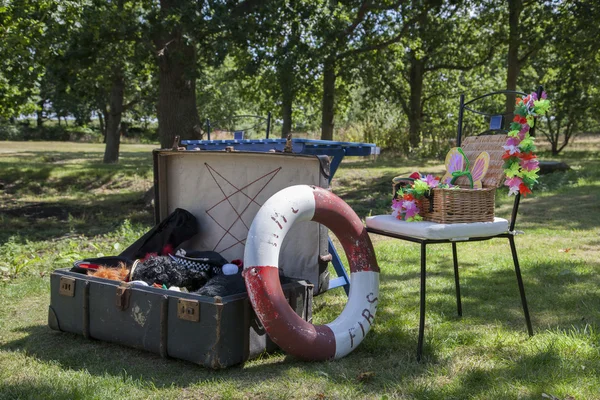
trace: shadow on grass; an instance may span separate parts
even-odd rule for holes
[[[243,393],[266,381],[278,382],[288,379],[299,371],[319,379],[325,377],[327,381],[342,385],[356,385],[361,391],[375,395],[381,393],[381,385],[376,381],[391,369],[402,370],[403,378],[416,379],[427,372],[428,363],[438,362],[434,356],[429,356],[426,363],[416,363],[410,336],[404,329],[395,329],[383,335],[370,332],[370,343],[363,342],[360,348],[342,359],[331,362],[304,362],[287,355],[282,359],[251,362],[219,370],[212,370],[189,362],[172,359],[164,359],[155,354],[108,343],[85,339],[78,335],[53,331],[45,326],[30,326],[20,330],[28,335],[1,346],[0,350],[8,352],[24,352],[29,356],[67,371],[81,371],[97,377],[111,376],[118,378],[132,377],[135,385],[144,387],[150,385],[159,389],[196,387],[222,381],[233,382]],[[28,393],[38,395],[44,387],[33,383],[28,386],[0,386],[0,390],[11,390],[21,396]],[[376,380],[365,383],[357,379],[362,372],[375,369]],[[398,354],[383,365],[376,360]],[[384,347],[391,339],[394,347]],[[72,393],[67,389],[63,395],[67,396]]]
[[[114,231],[127,219],[133,223],[152,225],[154,221],[154,210],[145,204],[142,193],[134,193],[102,195],[84,203],[77,200],[73,200],[58,202],[47,202],[33,203],[22,206],[0,209],[0,219],[6,228],[0,231],[0,245],[7,242],[10,237],[16,237],[18,241],[25,241],[50,240],[68,235],[79,234],[86,236],[92,236],[104,234]]]
[[[78,399],[82,398],[82,390],[78,387],[60,387],[42,383],[36,380],[35,382],[31,381],[19,382],[14,384],[10,384],[5,382],[0,382],[0,399]]]
[[[118,187],[120,181],[128,180],[139,178],[140,173],[151,170],[152,166],[151,155],[143,153],[121,153],[122,162],[118,164],[104,164],[101,157],[88,158],[88,154],[59,152],[40,155],[25,156],[17,161],[11,162],[0,159],[1,170],[0,177],[5,193],[9,195],[24,195],[28,194],[41,195],[47,192],[63,192],[86,191],[97,189],[108,186]],[[83,160],[77,163],[70,163],[76,160]],[[56,170],[61,173],[54,174]]]
[[[407,314],[414,314],[412,320],[416,320],[418,313],[418,264],[411,272],[381,275],[382,285],[400,281],[415,283],[409,294],[402,293],[401,305],[383,293],[376,323],[364,342],[350,355],[333,363],[312,363],[299,361],[291,357],[272,361],[248,363],[244,366],[234,366],[224,370],[213,371],[187,362],[161,358],[153,354],[117,345],[86,339],[75,334],[55,332],[44,326],[35,325],[19,329],[25,336],[0,346],[2,351],[20,351],[46,362],[56,363],[64,370],[81,370],[97,376],[109,375],[119,377],[125,373],[135,379],[142,378],[141,386],[151,382],[159,388],[185,387],[209,380],[224,379],[243,386],[268,379],[289,378],[289,374],[300,369],[306,374],[323,375],[330,381],[342,384],[359,384],[361,393],[380,395],[382,384],[389,388],[398,382],[408,383],[430,373],[431,368],[447,368],[448,358],[439,356],[450,347],[469,347],[470,351],[488,357],[490,350],[512,361],[490,368],[469,367],[458,375],[455,382],[447,388],[417,387],[414,395],[430,398],[460,398],[463,393],[484,393],[494,390],[498,382],[526,381],[529,390],[551,392],[554,383],[553,372],[563,367],[565,360],[553,347],[543,342],[530,353],[522,354],[518,348],[499,349],[480,345],[480,341],[487,330],[472,329],[479,325],[485,326],[498,321],[509,330],[521,333],[523,340],[528,340],[514,272],[511,266],[469,274],[462,282],[464,320],[457,319],[450,257],[447,270],[436,267],[428,277],[427,323],[425,333],[424,361],[416,363],[417,326],[395,321],[407,320]],[[592,272],[600,269],[600,263],[592,263],[583,273],[580,267],[556,260],[524,266],[523,276],[534,327],[537,332],[545,328],[543,324],[537,324],[537,316],[550,314],[557,316],[560,322],[552,327],[567,330],[587,324],[600,325],[600,278]],[[371,369],[375,377],[370,382],[358,383],[351,378]],[[575,380],[578,371],[570,370],[561,373],[560,382]],[[479,268],[474,262],[460,264],[463,269]],[[598,361],[585,359],[581,363],[592,366]],[[432,324],[434,317],[450,324]],[[582,283],[591,290],[576,290]],[[466,325],[459,328],[453,324]]]
[[[456,378],[457,382],[451,386],[435,389],[428,387],[415,394],[419,399],[419,395],[429,399],[458,399],[465,398],[465,393],[469,393],[469,398],[526,398],[537,399],[542,398],[543,393],[561,396],[552,398],[571,398],[565,388],[570,386],[576,390],[589,390],[594,391],[593,386],[582,384],[582,378],[586,375],[593,380],[593,372],[584,371],[580,366],[585,365],[593,368],[598,366],[597,361],[590,357],[580,358],[570,365],[555,347],[542,345],[543,349],[538,349],[535,354],[511,355],[510,361],[493,367],[480,367],[468,368]]]
[[[559,320],[559,324],[554,326],[560,329],[569,329],[575,326],[584,326],[589,323],[600,325],[600,285],[600,276],[594,272],[600,269],[600,262],[589,263],[584,267],[588,272],[577,271],[581,265],[562,261],[545,261],[531,266],[521,260],[522,275],[534,332],[547,328],[546,319]],[[505,267],[492,270],[484,270],[461,278],[461,294],[463,313],[463,318],[470,321],[464,323],[484,325],[498,320],[503,324],[526,333],[525,321],[515,273],[511,263]],[[447,260],[447,269],[440,271],[438,266],[434,273],[427,271],[427,314],[443,315],[446,320],[453,321],[456,317],[456,309],[454,279],[451,259]],[[414,300],[413,309],[418,312],[420,274],[415,263],[415,271],[402,274],[391,274],[382,273],[381,281],[384,286],[390,280],[413,280],[414,284],[410,292]],[[461,271],[479,267],[472,263],[459,263]],[[431,285],[434,278],[437,282]]]
[[[600,187],[596,186],[590,187],[577,186],[550,196],[538,197],[524,201],[519,210],[519,217],[518,222],[526,223],[535,228],[546,228],[555,227],[559,229],[568,229],[591,230],[600,226]]]
[[[243,373],[246,380],[243,365],[233,366],[227,369],[219,370],[213,370],[199,366],[189,362],[172,359],[164,359],[155,354],[118,345],[94,340],[87,340],[81,336],[70,333],[52,331],[49,327],[37,325],[19,329],[28,336],[8,343],[0,347],[3,351],[23,351],[41,360],[57,363],[65,370],[77,370],[86,371],[93,375],[101,376],[107,374],[114,376],[123,376],[124,371],[135,379],[140,378],[153,383],[158,387],[165,387],[176,386],[185,387],[203,380],[219,377],[225,377],[234,378]],[[268,373],[269,375],[283,373],[282,365],[274,364],[260,366],[261,374]],[[297,366],[297,362],[286,363],[286,368]]]
[[[98,377],[110,376],[122,379],[130,376],[134,381],[134,385],[142,387],[150,385],[159,389],[197,387],[221,381],[233,382],[244,394],[259,382],[285,380],[300,369],[309,376],[324,377],[330,382],[345,385],[355,385],[362,395],[378,396],[393,389],[397,385],[405,393],[411,393],[418,398],[444,399],[449,398],[461,398],[467,393],[471,396],[497,390],[499,383],[509,385],[513,382],[519,382],[532,393],[552,392],[556,383],[572,383],[581,378],[582,369],[565,367],[565,359],[553,345],[545,342],[538,345],[533,351],[521,355],[518,348],[493,348],[497,356],[511,361],[490,367],[464,366],[461,371],[450,375],[454,381],[451,386],[427,385],[413,385],[412,383],[432,374],[431,368],[442,371],[450,367],[451,360],[436,357],[434,346],[426,342],[423,362],[417,363],[414,358],[415,346],[411,337],[404,329],[392,329],[383,334],[375,334],[358,349],[343,359],[332,362],[303,362],[290,357],[267,363],[251,363],[220,370],[210,370],[191,363],[169,359],[163,359],[153,354],[110,344],[87,340],[77,335],[54,332],[44,326],[33,326],[23,329],[29,335],[0,347],[4,351],[24,351],[30,356],[66,371],[82,371]],[[20,395],[45,393],[43,384],[36,383],[14,386],[0,383],[0,393],[14,393]],[[478,345],[478,334],[470,332],[461,332],[458,345],[472,347],[474,354],[481,353],[485,358],[491,349]],[[586,366],[591,371],[599,362],[591,355],[579,356],[574,364]],[[359,376],[365,370],[373,374],[373,378],[366,381],[360,381]],[[56,387],[48,392],[66,396],[72,395],[74,389],[65,388],[63,393],[56,393]]]

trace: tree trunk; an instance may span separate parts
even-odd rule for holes
[[[519,61],[520,29],[519,23],[521,14],[523,9],[523,5],[522,0],[509,0],[509,32],[508,45],[507,68],[506,90],[516,90],[518,77],[520,73],[521,66]],[[508,94],[506,98],[506,109],[508,113],[513,113],[515,106],[516,96]]]
[[[561,124],[562,120],[558,117],[555,121],[555,130],[552,126],[552,121],[549,119],[547,119],[547,124],[549,133],[547,137],[551,145],[551,152],[553,156],[558,155],[558,147],[559,133],[561,128]]]
[[[292,121],[293,123],[292,114],[294,95],[293,83],[294,77],[290,70],[283,70],[279,71],[282,96],[282,106],[281,110],[283,121],[281,137],[286,138],[292,129]],[[282,69],[286,69],[284,66]]]
[[[285,138],[291,133],[292,129],[292,109],[293,101],[292,97],[286,97],[284,96],[282,100],[282,113],[283,121],[281,137]]]
[[[110,163],[117,163],[119,158],[120,136],[120,126],[123,112],[124,92],[124,80],[121,74],[118,73],[113,80],[110,95],[110,108],[106,124],[106,144],[103,162],[107,164]]]
[[[414,54],[411,55],[410,78],[410,88],[409,111],[408,120],[409,118],[409,142],[411,149],[416,149],[420,146],[421,142],[422,107],[421,99],[422,99],[424,72],[424,65],[423,61],[416,58]]]
[[[43,121],[44,123],[43,116],[43,111],[45,102],[44,98],[37,103],[39,109],[36,110],[36,117],[37,115],[36,124],[39,129],[40,128],[43,126]]]
[[[173,146],[174,138],[179,135],[181,139],[202,139],[202,125],[198,113],[196,101],[196,50],[193,44],[185,43],[183,28],[177,26],[171,31],[163,31],[155,40],[158,55],[157,59],[159,70],[159,95],[157,107],[158,127],[161,148],[169,148]],[[176,9],[184,0],[160,0],[162,17],[168,17],[171,8]]]
[[[107,139],[107,134],[108,126],[107,126],[109,118],[109,112],[107,107],[105,104],[103,112],[105,124],[103,134],[103,143],[106,143]]]
[[[291,27],[291,31],[286,43],[282,50],[282,54],[281,61],[278,65],[278,71],[282,97],[282,115],[283,121],[281,138],[286,138],[291,133],[293,124],[293,105],[297,89],[296,84],[296,74],[298,58],[298,51],[297,47],[300,40],[300,23],[298,19],[294,17]],[[295,9],[295,0],[289,1],[291,11]]]
[[[325,60],[323,74],[323,87],[322,110],[322,129],[321,140],[333,140],[334,117],[335,113],[335,84],[336,80],[335,63],[335,56],[328,56]]]
[[[106,141],[106,133],[105,122],[104,124],[105,119],[103,115],[104,112],[99,110],[98,111],[98,115],[99,125],[101,133],[102,134],[104,139],[103,142],[104,144]]]

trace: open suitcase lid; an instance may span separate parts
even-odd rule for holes
[[[187,250],[210,250],[219,252],[226,260],[243,259],[246,236],[256,214],[264,202],[281,189],[293,185],[304,184],[328,187],[329,169],[329,159],[325,156],[302,155],[277,152],[247,152],[154,150],[155,217],[158,223],[177,208],[182,208],[192,213],[198,221],[199,234],[181,246]],[[286,276],[316,283],[319,279],[319,259],[327,248],[327,230],[315,222],[296,223],[284,240],[280,254],[279,267]]]

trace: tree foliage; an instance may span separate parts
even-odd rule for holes
[[[536,1],[526,0],[276,0],[265,2],[254,0],[114,0],[0,0],[0,118],[6,119],[36,112],[39,126],[48,118],[71,119],[84,126],[97,114],[106,138],[105,162],[117,162],[122,118],[145,120],[158,119],[161,146],[170,148],[175,137],[202,138],[206,120],[223,121],[238,113],[265,115],[271,110],[281,135],[300,129],[320,129],[320,138],[333,140],[335,132],[403,151],[422,151],[441,155],[455,131],[458,94],[477,94],[505,88],[529,91],[542,82],[555,106],[538,131],[551,143],[553,153],[559,153],[581,131],[600,126],[600,117],[592,111],[599,106],[599,93],[598,2],[591,0]]]

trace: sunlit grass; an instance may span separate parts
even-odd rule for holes
[[[419,245],[372,235],[381,274],[381,293],[376,323],[362,344],[345,359],[319,363],[301,362],[283,354],[264,355],[243,365],[215,371],[133,349],[85,339],[80,335],[52,332],[46,325],[49,290],[48,274],[55,268],[64,267],[77,258],[116,253],[152,226],[152,211],[140,199],[152,182],[151,146],[124,146],[119,165],[101,165],[103,145],[63,143],[10,143],[0,148],[0,226],[0,399],[145,398],[169,399],[190,398],[287,398],[518,399],[541,399],[543,393],[559,398],[600,399],[600,191],[600,141],[593,139],[576,145],[557,158],[573,167],[571,171],[543,176],[535,193],[522,201],[517,229],[526,232],[516,238],[535,337],[527,335],[507,240],[458,244],[464,317],[457,317],[450,245],[428,246],[427,306],[424,361],[418,364],[415,359],[419,310]],[[418,171],[437,174],[444,169],[439,159],[421,162],[383,156],[376,160],[350,160],[341,166],[333,183],[334,192],[342,196],[360,215],[388,213],[391,199],[391,177]],[[327,323],[337,317],[347,301],[339,288],[314,299],[314,322]],[[496,198],[498,215],[508,217],[512,203],[502,188]]]

